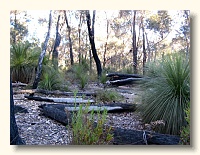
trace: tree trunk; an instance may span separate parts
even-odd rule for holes
[[[78,51],[79,65],[81,62],[81,30],[82,22],[81,24],[82,20],[82,13],[80,13],[80,15],[78,27]]]
[[[16,44],[16,38],[17,24],[17,18],[16,20],[17,11],[15,11],[14,14],[15,17],[14,22],[14,31],[13,44]]]
[[[145,41],[145,32],[144,28],[143,19],[141,19],[142,21],[141,20],[142,24],[142,28],[143,38],[143,75],[145,75],[145,70],[146,58],[146,54]]]
[[[61,39],[61,35],[59,33],[59,24],[60,16],[59,14],[57,23],[56,28],[56,37],[53,51],[52,56],[52,61],[55,69],[58,69],[58,48],[60,44]]]
[[[32,89],[36,89],[38,87],[38,83],[39,83],[42,70],[42,64],[44,57],[46,53],[47,46],[50,35],[51,24],[52,22],[51,23],[52,19],[51,12],[50,10],[49,18],[49,22],[47,35],[43,46],[42,51],[39,58],[38,63],[38,65],[35,79],[33,84]],[[30,94],[30,96],[32,96],[35,94]]]
[[[150,62],[151,52],[148,39],[147,34],[148,33],[145,33],[147,45],[148,53],[148,57],[147,61]]]
[[[136,37],[136,32],[135,28],[136,20],[136,10],[134,10],[133,21],[133,27],[132,31],[133,31],[132,39],[132,43],[133,57],[133,70],[134,74],[137,74],[137,52]]]
[[[70,61],[72,66],[74,63],[73,54],[72,47],[71,34],[71,28],[68,23],[67,14],[66,16],[66,11],[64,11],[66,23],[67,24],[68,34],[69,43],[70,51]]]
[[[105,69],[106,61],[106,56],[107,48],[108,36],[109,26],[109,22],[107,18],[107,32],[106,30],[107,34],[106,39],[105,47],[103,55],[103,69]]]
[[[25,144],[24,140],[23,142],[20,136],[19,135],[18,129],[15,118],[14,111],[14,106],[13,93],[11,79],[10,80],[10,145],[25,145]]]
[[[91,25],[91,20],[89,11],[88,10],[86,11],[87,25],[88,29],[89,37],[90,42],[93,56],[96,64],[97,69],[97,73],[98,77],[100,77],[102,72],[102,69],[100,60],[97,54],[96,47],[95,48],[94,33],[94,29],[95,15],[95,11],[93,11],[92,28]]]

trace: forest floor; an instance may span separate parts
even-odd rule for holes
[[[19,128],[19,133],[21,137],[26,143],[28,145],[65,145],[69,144],[70,138],[70,134],[65,126],[53,120],[42,115],[40,110],[39,106],[43,104],[53,104],[50,102],[27,100],[24,96],[25,94],[14,94],[14,104],[22,107],[27,109],[28,113],[23,113],[19,112],[15,114],[17,124]],[[119,113],[108,113],[107,118],[107,124],[113,127],[118,127],[123,129],[138,130],[143,130],[144,126],[142,124],[141,119],[138,113],[134,112],[123,112]],[[109,90],[114,90],[123,96],[123,102],[128,103],[138,104],[136,99],[141,93],[140,87],[138,85],[134,85],[114,87],[103,88],[95,83],[90,83],[92,84],[87,85],[84,91],[91,92],[95,92],[96,90],[100,90],[104,89]],[[71,85],[69,89],[72,90],[78,89],[78,85]],[[35,96],[56,97],[52,95],[35,94]],[[62,95],[63,96],[55,96],[58,97],[67,97]],[[21,88],[12,88],[15,90]],[[82,89],[78,91],[83,91]],[[52,103],[55,104],[57,103]]]

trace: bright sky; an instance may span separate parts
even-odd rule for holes
[[[31,21],[28,25],[29,33],[29,37],[34,36],[37,38],[39,38],[42,43],[45,39],[45,35],[47,31],[47,24],[43,26],[41,26],[38,22],[38,18],[46,18],[48,22],[49,16],[49,14],[50,10],[28,10],[27,13],[30,14],[33,19]],[[99,10],[99,12],[97,9],[96,13],[95,30],[95,34],[96,36],[101,35],[106,35],[106,32],[105,23],[101,22],[101,19],[97,19],[98,15],[99,16],[104,19],[106,19],[106,15],[103,11]],[[169,13],[171,16],[177,23],[174,23],[173,30],[170,34],[168,38],[171,40],[172,37],[174,37],[175,33],[176,30],[178,29],[181,22],[180,17],[177,16],[177,11],[175,10],[169,10]],[[106,10],[106,11],[108,18],[111,18],[112,16],[117,14],[117,10]],[[52,32],[51,35],[55,35],[54,30],[50,31]],[[74,21],[72,22],[78,25],[78,22]],[[100,12],[103,15],[99,15]]]

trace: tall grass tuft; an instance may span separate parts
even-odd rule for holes
[[[107,90],[103,89],[105,90],[99,90],[98,89],[97,94],[96,98],[98,102],[99,101],[106,103],[104,102],[112,102],[119,101],[123,100],[123,96],[118,93],[117,91],[113,90]]]
[[[141,112],[144,122],[147,123],[153,122],[158,120],[162,120],[165,122],[165,126],[157,129],[158,132],[179,135],[182,127],[186,125],[185,115],[185,109],[188,109],[188,104],[190,100],[190,76],[189,61],[185,59],[183,55],[180,55],[180,53],[175,53],[177,54],[167,55],[161,60],[155,63],[156,67],[152,69],[147,67],[147,74],[150,78],[144,85],[144,92],[141,99],[143,103],[139,106],[138,110]]]
[[[36,67],[37,67],[37,63],[38,59],[40,53],[36,50],[30,48],[30,44],[28,43],[22,44],[24,43],[20,43],[16,44],[12,44],[11,48],[10,49],[10,60],[11,58],[10,65],[11,73],[12,77],[12,81],[18,81],[22,82],[27,83],[31,82],[32,77]]]
[[[57,89],[62,90],[64,87],[64,83],[65,83],[64,79],[64,75],[60,71],[56,69],[52,66],[48,66],[47,64],[43,66],[41,81],[40,81],[38,86],[39,88],[51,91],[54,90],[59,90]]]

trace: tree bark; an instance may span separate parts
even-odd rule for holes
[[[58,48],[60,44],[61,39],[61,35],[59,33],[59,24],[60,16],[59,14],[57,23],[56,28],[56,37],[53,51],[52,56],[52,61],[55,69],[58,69]]]
[[[106,34],[107,32],[106,40],[105,47],[103,55],[103,69],[105,69],[106,62],[106,58],[107,46],[108,39],[109,35],[108,36],[109,28],[109,22],[107,18],[107,25]]]
[[[88,10],[86,11],[87,25],[88,29],[89,37],[90,42],[93,56],[96,64],[97,69],[97,73],[98,77],[100,77],[102,72],[102,69],[100,60],[97,54],[96,47],[95,48],[94,33],[94,29],[95,15],[95,11],[93,11],[93,15],[92,24],[91,26],[91,20],[89,11]]]
[[[15,113],[14,105],[13,94],[11,79],[10,80],[10,145],[25,145],[25,143],[21,138],[19,135],[18,128],[18,126],[17,126],[14,113]]]
[[[38,83],[39,83],[42,70],[42,64],[44,57],[46,53],[47,46],[50,35],[50,32],[52,20],[51,12],[50,10],[49,19],[48,30],[46,38],[43,46],[42,51],[39,58],[38,63],[38,65],[35,79],[33,84],[32,89],[36,89],[38,87]],[[30,94],[30,96],[32,96],[35,94]]]
[[[68,23],[67,14],[66,16],[66,11],[64,11],[66,23],[67,24],[68,34],[69,43],[70,51],[70,62],[72,66],[74,64],[73,53],[72,47],[71,34],[71,28]]]
[[[146,57],[146,53],[145,40],[145,33],[143,21],[143,17],[141,20],[142,24],[142,29],[143,43],[143,75],[145,75],[145,71]]]
[[[136,32],[135,28],[136,22],[136,10],[134,10],[133,21],[133,27],[132,32],[133,30],[132,39],[132,48],[133,52],[132,50],[133,54],[133,70],[134,74],[137,74],[137,52],[136,37]]]

